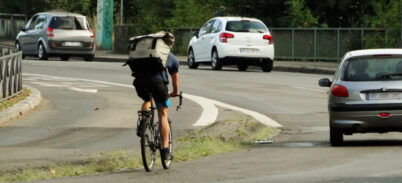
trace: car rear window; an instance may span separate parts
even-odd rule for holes
[[[254,21],[243,20],[241,21],[228,21],[227,24],[226,29],[227,31],[238,32],[266,32],[268,31],[264,24],[260,23],[262,22]]]
[[[386,56],[375,56],[367,58],[363,58],[348,60],[346,64],[343,80],[348,81],[369,81],[392,80],[402,80],[402,57],[396,57],[390,56],[384,55]]]
[[[66,16],[68,17],[55,16],[57,17],[53,17],[50,24],[49,25],[50,28],[55,29],[76,30],[88,30],[88,27],[85,19],[84,17]]]

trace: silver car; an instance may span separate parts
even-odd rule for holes
[[[61,59],[65,61],[69,60],[70,56],[78,56],[83,57],[87,61],[93,61],[95,52],[94,35],[85,16],[79,14],[62,12],[45,12],[36,14],[27,22],[25,26],[20,28],[20,32],[17,36],[15,44],[18,49],[22,50],[23,57],[27,55],[33,56],[37,56],[42,60],[47,60],[49,56],[60,56]]]
[[[323,87],[330,87],[328,102],[330,129],[330,141],[332,146],[338,146],[343,144],[343,134],[350,135],[354,133],[360,133],[373,132],[382,133],[394,131],[402,132],[402,49],[372,49],[370,50],[359,50],[346,53],[340,64],[332,82],[326,78],[319,80],[319,85]]]

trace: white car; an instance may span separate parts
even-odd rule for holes
[[[194,32],[194,36],[191,40],[188,47],[188,64],[189,68],[194,69],[198,68],[199,63],[207,63],[211,61],[212,69],[216,70],[220,70],[223,65],[237,65],[239,70],[244,71],[251,65],[256,65],[261,67],[264,72],[269,72],[273,69],[274,51],[274,47],[272,35],[263,22],[255,18],[235,17],[215,17],[210,20],[201,27],[200,31]]]

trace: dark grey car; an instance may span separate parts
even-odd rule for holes
[[[328,102],[328,106],[330,126],[330,141],[333,146],[338,146],[343,144],[343,134],[350,135],[354,133],[360,133],[373,132],[382,133],[394,131],[402,132],[402,49],[372,49],[370,50],[360,50],[348,52],[342,60],[338,70],[332,82],[326,78],[320,80],[319,85],[325,87],[330,87]]]
[[[63,60],[69,60],[70,56],[78,56],[83,57],[87,61],[93,61],[95,52],[94,35],[85,16],[79,14],[63,12],[45,12],[36,14],[27,22],[25,26],[20,28],[21,30],[16,39],[16,47],[21,50],[22,50],[23,56],[38,56],[40,59],[45,60],[50,56],[59,56]]]

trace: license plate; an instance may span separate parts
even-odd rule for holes
[[[80,42],[65,42],[64,41],[63,46],[77,47],[81,47],[82,45],[82,43]]]
[[[384,92],[380,93],[367,93],[366,95],[366,99],[369,100],[402,100],[402,93],[400,92]]]
[[[247,48],[240,48],[240,53],[259,53],[259,49]]]

